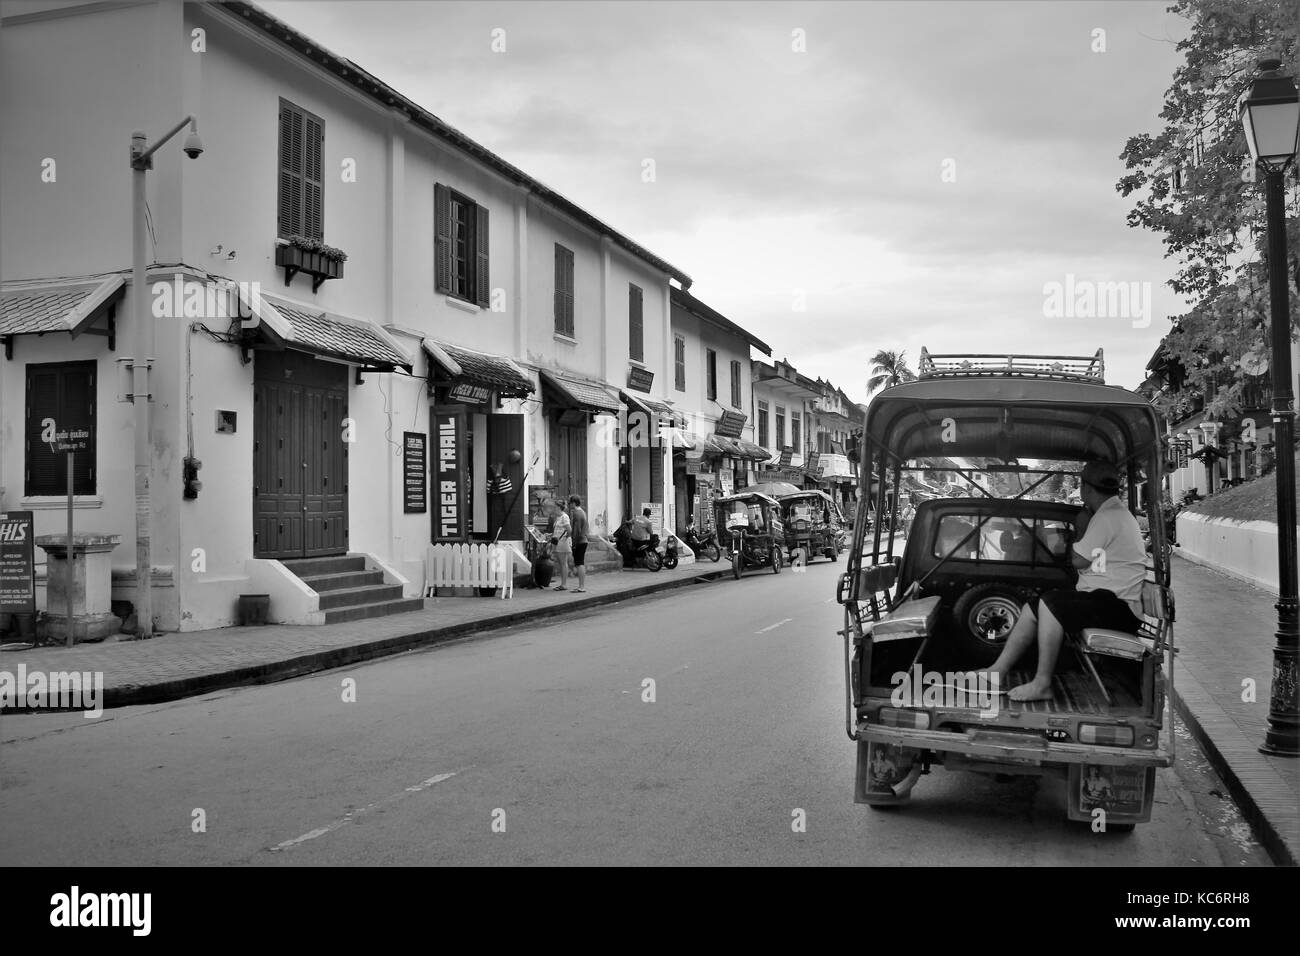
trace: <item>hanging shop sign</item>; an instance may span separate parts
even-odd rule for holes
[[[651,392],[654,376],[654,372],[647,369],[635,366],[631,366],[629,369],[627,388],[647,393]]]
[[[722,470],[718,472],[718,483],[721,490],[721,496],[724,497],[730,496],[733,492],[733,476],[731,470]]]
[[[33,513],[29,511],[13,511],[0,514],[0,613],[34,614],[36,610],[36,598],[34,568],[34,546]]]
[[[403,432],[403,449],[404,513],[423,513],[427,511],[427,436],[417,432]]]
[[[462,541],[467,537],[469,508],[468,493],[468,465],[466,451],[466,415],[462,412],[435,413],[434,438],[436,453],[432,469],[436,504],[434,522],[434,542]]]
[[[785,446],[781,451],[779,462],[779,467],[786,468],[791,465],[793,454],[793,447],[789,446]]]
[[[463,403],[484,404],[490,400],[491,390],[487,387],[465,383],[461,383],[452,387],[449,392],[449,403]]]
[[[728,410],[723,412],[715,428],[715,434],[724,437],[739,438],[746,420],[746,414],[739,412]]]

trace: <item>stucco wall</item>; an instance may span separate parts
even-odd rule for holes
[[[1180,552],[1192,560],[1221,570],[1276,592],[1278,588],[1278,528],[1275,522],[1253,521],[1243,522],[1225,518],[1210,518],[1199,514],[1184,512],[1177,517],[1177,537]]]

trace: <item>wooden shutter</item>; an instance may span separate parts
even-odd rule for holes
[[[681,336],[674,336],[675,390],[686,391],[685,370],[685,339]]]
[[[707,353],[707,400],[716,400],[717,396],[717,365],[716,360],[717,356],[715,351],[710,349]]]
[[[475,268],[476,300],[478,305],[485,308],[489,306],[491,297],[489,263],[489,210],[481,205],[476,205],[475,241],[477,254]]]
[[[629,285],[629,322],[630,358],[639,361],[644,361],[643,290],[635,285]]]
[[[447,186],[439,183],[435,185],[434,208],[435,236],[435,290],[441,293],[451,293],[450,281],[452,248],[451,231],[450,191]]]
[[[572,337],[574,333],[574,257],[572,251],[556,243],[555,251],[555,332]]]
[[[303,139],[303,114],[289,103],[280,102],[278,224],[279,236],[284,237],[302,232],[303,209],[302,205],[303,185],[302,145]]]
[[[323,121],[309,115],[303,115],[302,122],[303,158],[302,162],[303,172],[303,234],[310,238],[323,240],[323,174],[322,170],[323,136]]]
[[[731,363],[731,386],[732,406],[737,409],[741,408],[741,384],[740,365],[739,361],[733,360]]]
[[[95,493],[96,428],[95,377],[96,362],[30,365],[27,370],[26,469],[25,493],[29,496],[66,495],[66,453],[56,451],[41,440],[42,422],[47,418],[53,418],[59,430],[72,425],[84,427],[92,433],[89,448],[76,454],[74,465],[74,494],[91,495]]]

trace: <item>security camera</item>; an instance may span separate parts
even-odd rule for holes
[[[192,130],[187,136],[182,148],[187,157],[194,159],[198,158],[204,151],[203,143],[196,132]]]

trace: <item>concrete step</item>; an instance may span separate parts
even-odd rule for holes
[[[300,580],[317,593],[334,590],[383,585],[383,572],[376,570],[370,571],[358,570],[338,573],[299,575]]]
[[[388,585],[379,584],[357,587],[328,589],[323,591],[318,590],[320,610],[327,610],[351,606],[376,603],[401,599],[403,587],[399,584]]]
[[[348,606],[325,611],[325,623],[329,624],[384,616],[423,609],[424,603],[422,598],[409,598]]]
[[[281,561],[287,568],[298,577],[321,575],[365,570],[365,561],[364,557],[332,556],[317,558],[293,559]]]

